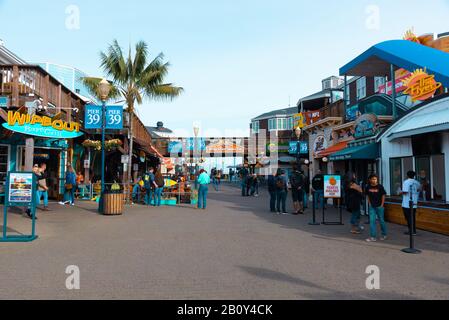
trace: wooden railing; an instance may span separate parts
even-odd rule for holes
[[[84,104],[81,99],[75,95],[54,78],[41,68],[37,66],[0,65],[0,95],[10,97],[9,107],[22,107],[28,102],[34,101],[39,98],[42,99],[42,105],[47,106],[50,104],[55,107],[55,112],[60,112],[62,108],[80,108]],[[64,112],[70,117],[70,111]]]
[[[320,110],[320,115],[321,119],[323,119],[331,117],[344,117],[345,115],[345,111],[344,104],[343,100],[340,100],[336,102],[328,105]]]

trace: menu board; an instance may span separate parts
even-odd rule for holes
[[[341,182],[341,176],[335,175],[327,175],[325,176],[324,177],[324,197],[327,198],[340,198],[342,197]]]
[[[27,204],[25,203],[33,204],[33,173],[10,173],[9,178],[9,186],[8,191],[9,189],[8,199],[9,203],[16,203]]]

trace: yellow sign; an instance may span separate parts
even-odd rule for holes
[[[410,95],[413,102],[426,100],[432,97],[435,93],[442,85],[433,78],[436,76],[427,74],[425,69],[417,69],[409,77],[402,81],[404,85],[407,89],[403,93]]]
[[[8,118],[7,122],[9,126],[13,126],[17,125],[21,126],[30,125],[40,125],[43,127],[51,127],[56,130],[61,131],[76,132],[80,132],[80,124],[73,122],[68,122],[61,120],[54,120],[51,118],[46,116],[42,116],[26,114],[22,114],[18,112],[8,111]]]
[[[306,125],[306,120],[303,113],[298,113],[293,116],[294,122],[294,128],[301,128],[301,129],[305,127]]]

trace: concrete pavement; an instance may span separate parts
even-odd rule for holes
[[[367,235],[354,236],[349,233],[350,226],[309,226],[310,212],[305,216],[278,216],[267,212],[267,195],[256,198],[241,198],[237,188],[225,187],[217,194],[211,186],[208,211],[197,210],[189,206],[153,208],[138,206],[128,207],[124,216],[107,217],[96,214],[95,204],[82,202],[75,207],[63,207],[53,203],[51,213],[39,212],[38,229],[39,240],[28,244],[0,244],[0,299],[269,299],[449,299],[449,237],[424,232],[417,238],[417,246],[424,252],[417,256],[404,254],[399,250],[407,246],[408,238],[402,234],[404,227],[389,224],[391,241],[370,244],[364,241]],[[380,290],[366,290],[366,267],[374,264],[380,268]],[[67,290],[65,268],[74,264],[80,268],[80,290]],[[31,221],[19,215],[11,214],[10,229],[26,232]],[[345,224],[350,217],[345,212]]]

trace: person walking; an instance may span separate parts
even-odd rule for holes
[[[405,232],[406,235],[410,235],[410,233],[417,236],[416,227],[416,210],[418,207],[418,203],[419,195],[421,191],[421,185],[415,178],[417,174],[413,171],[409,171],[407,174],[407,179],[403,182],[402,191],[402,195],[403,199],[402,204],[403,213],[408,225],[408,232]],[[413,208],[410,208],[410,202],[413,202]],[[412,228],[412,218],[413,220],[413,231]]]
[[[380,223],[382,234],[380,240],[384,241],[387,240],[387,229],[384,216],[384,207],[386,195],[386,192],[383,186],[379,183],[379,179],[376,174],[372,174],[369,178],[369,182],[366,188],[365,193],[368,199],[369,206],[370,228],[370,237],[365,241],[370,242],[377,242],[377,217]]]
[[[317,173],[313,178],[312,181],[312,192],[314,195],[314,205],[316,209],[323,208],[327,208],[325,207],[324,192],[324,177],[320,169]],[[320,203],[321,207],[317,204]]]
[[[351,233],[354,234],[360,234],[364,230],[364,226],[360,223],[361,217],[361,205],[363,193],[362,187],[357,184],[355,173],[351,172],[347,175],[345,186],[345,200],[347,211],[351,213],[351,220],[350,222],[352,226]]]
[[[201,169],[200,173],[197,180],[198,180],[199,189],[198,192],[198,209],[202,209],[205,210],[207,206],[207,198],[209,185],[211,181],[209,176],[205,170]]]
[[[270,197],[270,212],[272,213],[276,213],[276,187],[275,176],[271,173],[268,177],[267,186],[268,184],[268,190]]]
[[[286,203],[288,192],[288,181],[287,179],[285,170],[283,170],[279,169],[275,179],[276,187],[276,205],[277,213],[286,215],[288,213],[286,209]]]
[[[153,193],[155,176],[154,173],[154,168],[150,168],[148,172],[144,174],[144,186],[146,191],[145,198],[145,204],[148,206],[150,206],[153,199]]]
[[[37,175],[37,181],[38,185],[37,190],[37,205],[38,207],[43,196],[43,198],[44,208],[41,210],[46,211],[50,211],[48,207],[48,191],[49,189],[47,185],[47,175],[46,168],[47,168],[45,163],[42,163],[40,167],[38,167],[36,177]]]
[[[73,168],[70,164],[68,164],[65,178],[64,193],[64,201],[59,203],[59,204],[63,205],[68,204],[72,206],[76,205],[75,204],[75,200],[76,180],[76,176],[75,172]]]
[[[39,165],[35,163],[32,170],[36,178],[36,191],[35,200],[37,204],[37,206],[40,202],[40,198],[38,198],[39,192],[39,187],[38,180],[41,175],[39,169]],[[26,215],[31,219],[33,218],[31,208],[27,207],[25,210]],[[36,221],[38,219],[35,212],[35,217]]]
[[[156,173],[155,178],[154,185],[155,183],[155,201],[154,199],[155,204],[153,204],[157,207],[160,207],[161,205],[161,199],[163,192],[164,187],[165,185],[165,181],[163,175],[162,177],[161,169],[159,168]]]
[[[293,167],[293,171],[290,177],[290,183],[292,191],[292,195],[294,211],[293,215],[304,214],[303,202],[304,196],[304,182],[305,178],[302,172],[299,171],[296,165]]]

